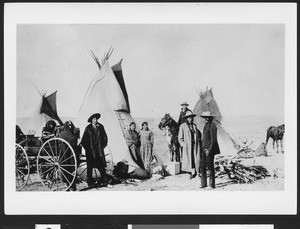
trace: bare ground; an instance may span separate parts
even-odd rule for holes
[[[212,191],[256,191],[279,190],[284,190],[284,154],[280,153],[273,153],[266,157],[258,157],[244,160],[242,164],[249,165],[261,165],[265,167],[270,174],[270,177],[247,184],[239,184],[230,179],[226,176],[222,178],[216,178],[216,188]],[[143,181],[137,180],[124,184],[113,185],[112,187],[104,187],[91,189],[87,191],[207,191],[204,189],[200,189],[200,178],[196,177],[190,180],[189,178],[189,174],[183,173],[177,175],[164,177],[158,180],[154,178]],[[22,191],[47,191],[47,189],[41,185],[36,174],[31,174],[30,178],[31,180]],[[77,185],[77,189],[82,189],[87,187],[86,181]]]

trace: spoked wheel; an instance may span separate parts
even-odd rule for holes
[[[16,152],[15,157],[16,178],[16,190],[19,191],[23,189],[26,185],[28,181],[30,172],[30,169],[29,162],[27,154],[25,150],[20,144],[16,144],[15,147]]]
[[[59,138],[53,138],[46,141],[42,146],[39,151],[37,159],[37,172],[42,183],[46,187],[51,191],[64,191],[69,189],[75,181],[76,176],[77,164],[75,152],[69,143],[63,139]]]

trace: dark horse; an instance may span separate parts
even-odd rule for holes
[[[277,151],[278,154],[278,146],[279,148],[278,139],[280,142],[282,153],[284,153],[282,141],[283,141],[283,137],[285,132],[285,126],[284,124],[276,127],[274,126],[269,127],[267,131],[266,142],[266,146],[267,146],[269,138],[271,137],[273,140],[273,150],[274,148],[275,143],[276,141]]]
[[[180,145],[178,141],[178,137],[179,127],[177,123],[170,115],[171,114],[166,113],[164,117],[161,120],[158,126],[160,130],[165,131],[165,134],[167,139],[170,155],[170,161],[173,161],[180,162]]]

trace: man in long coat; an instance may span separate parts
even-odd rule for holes
[[[185,101],[181,103],[181,108],[178,121],[177,123],[179,127],[182,123],[185,123],[186,121],[184,117],[185,116],[187,112],[191,112],[192,111],[188,108],[189,104]],[[182,159],[183,148],[181,147],[179,148],[180,154],[180,158]]]
[[[201,133],[193,122],[193,117],[197,116],[190,111],[187,111],[185,116],[184,117],[187,121],[180,125],[179,129],[178,140],[180,144],[182,147],[182,171],[185,171],[190,173],[190,179],[194,177],[199,173],[200,159],[200,154],[202,149],[201,146]]]
[[[94,113],[88,120],[89,124],[85,129],[81,142],[81,144],[86,151],[87,169],[87,177],[89,186],[94,185],[95,181],[92,176],[92,172],[93,168],[97,168],[101,175],[99,182],[105,186],[107,185],[106,178],[106,162],[105,158],[104,149],[107,146],[108,138],[103,125],[96,121],[102,116],[98,113]]]
[[[201,188],[203,188],[207,187],[207,177],[206,170],[208,171],[209,183],[208,185],[210,189],[211,189],[215,188],[215,178],[214,157],[215,155],[220,154],[220,151],[219,146],[217,140],[217,128],[215,124],[213,122],[213,115],[208,111],[204,111],[200,117],[204,118],[207,121],[204,127],[203,132],[202,146],[203,150],[201,155],[200,156],[200,160],[201,182]]]

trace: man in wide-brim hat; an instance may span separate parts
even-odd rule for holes
[[[108,139],[106,132],[103,125],[98,122],[98,120],[101,116],[100,113],[94,113],[86,120],[91,123],[86,127],[82,138],[81,143],[86,152],[87,166],[87,181],[89,186],[93,185],[97,181],[92,177],[92,172],[93,168],[97,168],[101,175],[101,179],[97,182],[107,187],[106,174],[106,169],[105,171],[106,163],[104,149],[107,145]]]
[[[181,106],[189,106],[189,104],[185,101],[181,103]]]
[[[96,117],[96,120],[100,119],[101,115],[100,113],[95,113],[93,114],[89,117],[87,122],[91,123],[94,117],[95,119]]]
[[[184,121],[185,123],[184,116],[185,116],[187,111],[192,111],[188,108],[189,104],[185,101],[181,103],[181,110],[179,116],[178,123],[177,121],[178,125],[181,125]]]
[[[186,119],[187,118],[191,117],[195,117],[196,115],[197,114],[193,114],[192,111],[188,110],[190,111],[187,111],[185,115],[182,117]]]
[[[187,111],[184,117],[186,121],[180,125],[179,130],[178,136],[178,140],[182,148],[182,165],[181,167],[182,171],[186,171],[186,172],[190,173],[190,179],[191,179],[196,176],[199,172],[200,160],[200,151],[202,150],[201,145],[201,133],[193,122],[193,119],[196,115],[191,112],[192,111]]]
[[[205,111],[199,116],[205,118],[213,119],[214,115],[209,111]]]
[[[199,116],[205,119],[207,121],[205,125],[203,130],[202,147],[202,152],[200,156],[200,160],[201,182],[201,188],[203,188],[207,187],[207,174],[206,170],[208,171],[209,183],[208,185],[210,189],[216,188],[215,187],[215,176],[214,161],[214,157],[216,154],[220,154],[220,151],[217,139],[217,128],[215,124],[213,123],[213,119],[214,117],[212,113],[208,111],[205,111]]]

